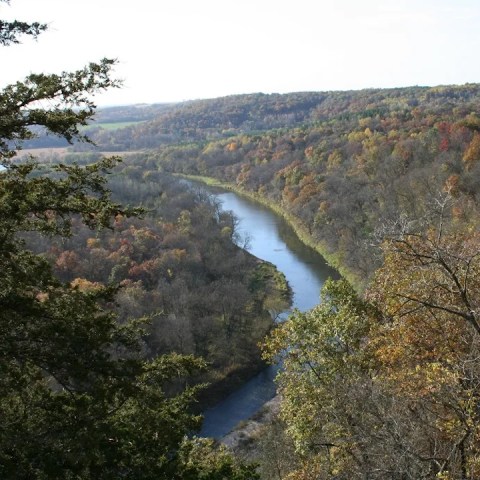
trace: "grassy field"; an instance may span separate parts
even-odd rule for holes
[[[17,153],[18,157],[20,157],[32,155],[38,157],[51,156],[56,154],[61,157],[68,153],[68,147],[45,147],[43,148],[30,148],[19,150]]]
[[[85,128],[95,127],[99,127],[103,129],[110,130],[114,130],[141,123],[143,123],[143,121],[128,121],[126,122],[119,122],[105,123],[95,122]]]
[[[73,152],[69,150],[69,147],[47,147],[49,148],[28,149],[24,149],[18,152],[18,158],[31,155],[40,159],[42,158],[56,156],[61,160],[66,154],[72,155],[76,155],[80,157],[86,153],[84,152]],[[103,151],[95,152],[107,156],[126,156],[135,154],[143,152],[138,150],[136,151]]]

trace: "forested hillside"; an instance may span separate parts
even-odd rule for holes
[[[98,122],[111,121],[124,121],[131,118],[149,120],[156,115],[151,121],[111,134],[104,132],[93,138],[104,148],[119,147],[144,148],[152,148],[167,143],[180,143],[202,141],[223,138],[238,134],[258,132],[275,129],[282,129],[328,121],[389,116],[395,112],[397,119],[402,120],[404,115],[417,109],[421,112],[427,111],[432,114],[447,114],[454,108],[468,108],[478,93],[478,85],[473,84],[460,87],[417,87],[336,92],[303,92],[287,94],[256,94],[229,96],[216,99],[191,101],[177,104],[101,109],[98,115]],[[140,112],[145,112],[142,118],[138,116]]]
[[[478,167],[480,117],[475,113],[480,111],[479,85],[467,85],[460,87],[413,88],[315,94],[234,97],[213,101],[193,102],[133,129],[127,143],[133,148],[156,145],[153,139],[170,128],[176,132],[179,145],[171,144],[173,138],[147,154],[165,171],[216,177],[277,206],[297,220],[301,228],[335,264],[350,274],[357,284],[364,282],[380,264],[377,249],[372,248],[375,231],[405,215],[417,218],[427,215],[432,202],[445,191],[463,199],[456,211],[456,215],[470,215],[478,200]],[[111,132],[119,143],[128,132],[124,130]],[[264,130],[268,125],[283,128],[251,133],[261,125]],[[242,113],[248,104],[246,97],[254,106],[249,115]],[[247,125],[246,117],[254,119],[255,127]],[[149,138],[152,144],[146,145],[141,138]],[[108,143],[101,148],[111,148]]]
[[[0,92],[0,238],[0,327],[3,340],[0,350],[0,477],[5,478],[255,479],[472,480],[480,478],[480,258],[479,229],[480,155],[480,84],[339,92],[244,95],[167,105],[120,107],[99,112],[96,126],[91,95],[118,84],[110,78],[114,61],[106,59],[76,72],[57,75],[34,75]],[[304,240],[322,252],[351,281],[326,282],[320,305],[307,312],[297,312],[273,329],[271,313],[282,309],[290,300],[283,276],[239,247],[236,219],[203,193],[187,186],[171,173],[214,178],[273,207],[292,223]],[[283,361],[279,378],[280,412],[251,439],[259,466],[248,465],[211,441],[194,437],[202,420],[193,412],[204,381],[225,392],[232,382],[250,375],[261,364],[260,349],[268,362]],[[73,142],[72,152],[49,153],[37,162],[18,153],[42,130],[62,141]],[[38,36],[47,25],[5,22],[0,30],[0,44],[9,45],[19,34]],[[94,150],[125,152],[124,160],[102,157]],[[213,400],[212,390],[204,390],[203,404]],[[98,146],[84,143],[89,133]]]
[[[236,245],[244,242],[237,232],[237,220],[228,212],[223,212],[213,198],[201,190],[180,183],[168,175],[159,173],[145,157],[136,155],[126,159],[109,178],[108,187],[114,198],[125,203],[142,206],[147,212],[140,218],[129,219],[117,216],[112,231],[94,232],[84,227],[78,219],[74,220],[75,235],[68,239],[26,238],[32,249],[43,254],[54,266],[54,272],[59,279],[86,293],[114,283],[121,286],[115,301],[118,320],[122,324],[134,318],[147,318],[144,342],[145,355],[151,359],[172,352],[201,357],[209,363],[208,372],[197,379],[210,383],[214,390],[224,394],[263,367],[258,344],[273,326],[271,311],[281,311],[289,306],[289,292],[285,281],[270,264],[260,261]],[[66,162],[91,162],[95,155],[73,155],[65,157]],[[207,406],[218,397],[211,397],[208,390],[201,395]],[[43,168],[54,164],[44,160]]]
[[[301,93],[285,95],[268,95],[260,94],[241,95],[208,100],[197,100],[168,106],[152,121],[116,132],[93,132],[93,139],[103,148],[123,150],[127,149],[152,148],[168,143],[181,143],[228,137],[240,133],[266,130],[296,125],[316,118],[315,110],[327,97],[322,93]]]
[[[346,281],[326,283],[322,304],[307,313],[296,313],[269,336],[264,345],[264,356],[273,361],[283,358],[284,369],[278,380],[282,399],[279,418],[256,434],[255,441],[262,479],[320,479],[476,479],[480,473],[479,389],[480,301],[479,293],[480,251],[478,240],[480,157],[479,85],[274,96],[244,96],[188,104],[132,130],[130,148],[147,147],[143,139],[153,139],[144,154],[162,175],[168,172],[213,177],[274,207],[296,225],[299,232],[354,281],[356,292]],[[126,129],[114,141],[126,146]],[[249,99],[255,104],[247,116],[243,109]]]

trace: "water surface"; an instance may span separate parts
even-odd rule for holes
[[[293,307],[305,312],[319,303],[320,288],[328,277],[339,278],[338,273],[327,265],[323,257],[300,241],[293,230],[282,217],[260,204],[233,192],[206,187],[205,189],[214,194],[222,203],[222,209],[232,211],[240,221],[239,232],[243,238],[248,238],[249,252],[261,259],[271,262],[284,274],[293,292]],[[227,434],[241,421],[247,419],[257,412],[263,405],[275,395],[274,379],[279,368],[278,366],[271,366],[257,375],[218,404],[204,412],[204,422],[201,435],[219,438]],[[284,316],[289,314],[285,311]]]

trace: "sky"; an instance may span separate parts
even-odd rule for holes
[[[480,82],[480,0],[10,0],[10,5],[0,2],[0,19],[46,22],[50,28],[35,41],[26,37],[21,44],[0,48],[1,70],[0,87],[21,79],[30,73],[57,73],[81,68],[88,63],[105,57],[118,59],[115,76],[123,80],[123,87],[100,94],[95,99],[100,106],[145,103],[173,102],[253,92],[276,93],[342,90],[423,85],[431,86]]]

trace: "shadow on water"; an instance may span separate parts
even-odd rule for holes
[[[207,437],[220,438],[224,436],[234,428],[238,423],[251,417],[268,401],[274,397],[276,390],[274,380],[280,368],[279,365],[273,365],[263,370],[237,390],[231,394],[217,405],[203,412],[204,420],[200,435]]]

